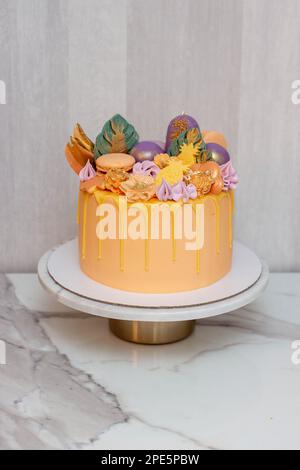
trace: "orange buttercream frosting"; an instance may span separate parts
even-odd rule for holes
[[[122,239],[119,235],[117,222],[116,239],[99,239],[96,232],[99,221],[97,210],[103,204],[109,203],[114,205],[118,214],[119,208],[119,196],[108,192],[98,190],[92,195],[80,192],[79,201],[79,257],[82,270],[90,277],[96,281],[118,289],[140,292],[176,292],[204,287],[209,285],[223,277],[231,269],[232,247],[232,232],[233,192],[203,196],[193,201],[194,215],[198,204],[204,205],[204,223],[205,229],[204,244],[201,249],[187,251],[186,246],[187,239],[175,239],[174,229],[171,222],[171,234],[170,239],[163,239],[161,232],[158,239],[153,239],[149,236],[141,240]],[[161,204],[154,200],[144,203],[149,213],[152,205]],[[148,218],[148,235],[151,231],[151,219]],[[126,211],[128,211],[132,204],[127,203]],[[172,201],[169,206],[176,205]]]

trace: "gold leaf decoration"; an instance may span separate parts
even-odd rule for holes
[[[177,138],[180,134],[188,129],[189,122],[188,121],[187,117],[184,115],[181,116],[176,118],[173,122],[173,129],[171,132],[170,136],[171,140],[173,140]]]
[[[196,128],[192,128],[188,130],[186,136],[186,140],[188,144],[192,144],[199,143],[199,137],[201,139],[201,137],[198,129]],[[200,141],[201,143],[202,141],[200,139]]]
[[[127,149],[126,140],[125,136],[123,132],[117,124],[113,121],[111,121],[111,127],[113,132],[110,137],[107,132],[105,132],[104,137],[107,142],[111,145],[111,153],[126,153]]]
[[[90,152],[93,152],[94,146],[93,142],[89,139],[82,128],[78,122],[75,126],[73,133],[73,138],[80,146],[84,148]]]

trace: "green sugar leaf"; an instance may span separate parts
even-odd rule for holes
[[[102,130],[96,139],[94,150],[94,155],[95,159],[99,158],[102,155],[109,153],[129,153],[132,148],[136,145],[139,140],[139,136],[134,127],[125,119],[121,115],[117,114],[106,122]]]
[[[183,144],[188,144],[193,143],[194,146],[200,143],[201,143],[200,148],[201,153],[202,151],[206,150],[206,145],[203,139],[200,129],[195,128],[193,129],[184,130],[182,133],[180,133],[178,137],[172,141],[168,149],[167,148],[167,153],[171,156],[176,156],[180,153],[180,149]]]

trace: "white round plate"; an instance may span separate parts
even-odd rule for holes
[[[212,316],[234,310],[254,300],[266,286],[268,278],[268,267],[250,250],[238,242],[234,242],[233,259],[233,264],[231,272],[218,282],[208,287],[187,292],[171,294],[147,294],[133,293],[110,288],[94,281],[81,272],[79,265],[77,250],[77,240],[72,240],[47,253],[41,258],[38,269],[39,279],[45,288],[56,295],[58,301],[72,308],[92,314],[105,317],[128,320],[153,321],[165,321],[188,320]]]

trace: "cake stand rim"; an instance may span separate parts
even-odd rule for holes
[[[208,305],[216,301],[229,299],[253,286],[260,277],[262,270],[262,262],[252,250],[238,241],[234,240],[232,267],[229,273],[215,283],[201,289],[196,289],[188,291],[169,293],[136,293],[107,286],[106,284],[98,283],[83,273],[79,265],[77,249],[78,240],[75,238],[54,247],[49,254],[46,269],[54,282],[72,294],[77,295],[82,299],[86,299],[107,305],[120,306],[133,308],[154,309],[169,309],[183,307],[197,307],[201,305]],[[63,273],[66,262],[70,265],[66,269],[67,275]],[[244,268],[249,262],[249,270]],[[71,280],[74,275],[74,284]]]
[[[269,279],[269,269],[267,264],[264,260],[260,260],[262,268],[260,276],[252,285],[238,293],[226,298],[199,304],[183,306],[156,307],[148,306],[132,306],[90,299],[79,294],[71,291],[57,283],[48,271],[48,260],[53,251],[60,245],[58,245],[44,254],[40,259],[38,265],[38,278],[42,286],[50,293],[56,296],[57,301],[70,308],[96,316],[112,319],[121,320],[152,322],[167,322],[177,321],[194,320],[216,316],[236,310],[254,301],[266,287]]]

